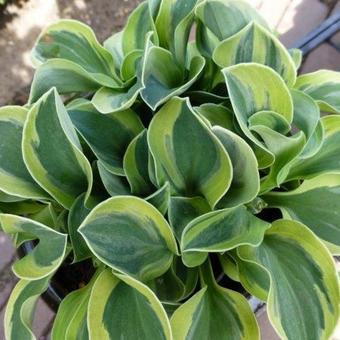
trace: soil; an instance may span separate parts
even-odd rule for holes
[[[0,74],[0,106],[11,104],[26,104],[29,88],[34,71],[31,64],[30,57],[30,51],[42,28],[61,18],[70,18],[80,20],[91,26],[98,37],[99,41],[103,41],[114,32],[121,30],[124,25],[128,15],[142,0],[74,0],[70,1],[66,0],[7,0],[6,6],[0,6],[0,62],[2,66]]]

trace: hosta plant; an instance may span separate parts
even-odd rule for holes
[[[36,70],[27,104],[23,107],[7,106],[0,109],[0,221],[2,230],[11,236],[15,245],[30,241],[36,247],[12,266],[19,280],[8,301],[5,317],[6,339],[20,340],[34,339],[31,324],[37,299],[65,266],[77,278],[76,268],[84,266],[90,277],[64,297],[58,309],[52,331],[52,339],[146,339],[215,339],[260,339],[260,331],[245,292],[265,302],[271,324],[282,339],[317,340],[330,338],[339,318],[339,284],[332,255],[340,254],[340,115],[340,74],[328,69],[297,76],[302,54],[297,49],[287,50],[260,16],[245,2],[233,0],[151,0],[141,3],[130,16],[124,29],[100,44],[89,26],[70,20],[63,20],[45,28],[33,48],[32,57]],[[331,114],[320,116],[320,111]]]

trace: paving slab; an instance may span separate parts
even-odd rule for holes
[[[261,335],[261,339],[264,340],[280,340],[280,338],[276,333],[273,327],[271,326],[266,309],[265,307],[258,312],[256,316],[260,327]]]
[[[37,303],[35,316],[33,322],[33,331],[34,333],[37,337],[37,339],[42,340],[48,339],[52,327],[55,314],[42,299],[39,299]]]
[[[4,267],[8,265],[8,263],[12,261],[15,256],[15,250],[10,239],[5,233],[1,232],[0,233],[0,273]]]
[[[292,0],[280,22],[277,27],[277,31],[281,34],[280,40],[288,47],[292,47],[297,42],[322,23],[328,15],[328,7],[324,4],[317,0]],[[278,3],[282,1],[271,1],[274,3]]]
[[[2,269],[0,273],[0,310],[6,306],[7,302],[8,299],[11,293],[13,288],[18,280],[17,279],[13,273],[10,266],[7,267]]]
[[[309,54],[305,60],[301,68],[300,73],[307,73],[315,71],[321,69],[329,69],[337,71],[340,71],[340,52],[333,47],[327,43],[323,43],[311,52]]]
[[[340,51],[340,31],[331,38],[331,41]],[[340,2],[339,0],[333,9],[331,13],[331,15],[339,14],[340,12]]]

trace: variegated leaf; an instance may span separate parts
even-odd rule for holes
[[[124,170],[125,174],[130,185],[132,194],[141,196],[145,196],[150,194],[154,191],[154,187],[149,177],[148,161],[149,155],[149,150],[147,142],[147,130],[143,130],[140,134],[133,139],[129,145],[124,156],[123,162]]]
[[[92,172],[90,164],[82,153],[80,143],[66,110],[55,88],[52,88],[33,105],[29,111],[23,132],[23,141],[22,148],[24,161],[29,171],[36,182],[61,204],[66,207],[70,207],[75,198],[84,192],[90,193],[92,185]]]
[[[330,173],[339,172],[340,160],[339,162],[340,142],[340,116],[332,115],[334,116],[326,116],[321,119],[321,122],[325,132],[324,138],[316,153],[310,157],[305,159],[304,157],[295,161],[288,176],[288,180],[297,179],[309,179],[325,173]]]
[[[84,240],[78,232],[78,228],[94,206],[96,205],[96,202],[92,199],[86,202],[89,207],[85,205],[86,194],[81,194],[74,202],[70,209],[68,216],[67,224],[68,228],[68,232],[72,246],[73,253],[74,257],[74,263],[79,262],[87,258],[91,257],[92,253],[87,246]]]
[[[36,340],[34,333],[33,335],[32,324],[33,318],[37,301],[40,295],[47,289],[50,277],[48,276],[41,279],[32,281],[30,280],[20,280],[16,285],[13,290],[7,303],[4,319],[5,339],[10,340],[24,339],[27,340]]]
[[[221,68],[242,63],[253,62],[269,66],[278,73],[279,73],[289,86],[293,86],[296,80],[296,70],[294,62],[287,50],[276,37],[262,26],[254,22],[252,22],[240,31],[220,43],[215,50],[213,56],[214,60]]]
[[[137,335],[140,339],[153,339],[172,340],[172,334],[168,318],[160,302],[152,291],[145,285],[129,276],[113,273],[109,270],[104,270],[97,279],[93,287],[89,301],[88,316],[88,321],[89,337],[92,339],[135,339]]]
[[[146,42],[147,33],[154,30],[154,26],[153,22],[149,8],[148,3],[144,1],[131,13],[128,19],[125,27],[123,31],[122,40],[122,49],[124,54],[126,55],[131,52],[137,50],[143,50]],[[154,35],[154,37],[158,35]]]
[[[137,98],[140,92],[143,87],[142,83],[138,80],[132,80],[134,84],[125,88],[119,89],[112,89],[107,87],[103,87],[98,90],[92,99],[92,103],[99,112],[106,114],[116,112],[120,112],[129,109],[133,105]]]
[[[91,74],[86,71],[79,65],[71,61],[63,59],[50,59],[38,67],[34,75],[31,87],[29,99],[29,104],[35,103],[42,95],[53,87],[56,87],[59,93],[62,94],[83,93],[94,92],[104,86],[119,88],[122,86],[111,80],[109,83],[106,78],[104,80],[96,78]]]
[[[324,111],[334,113],[340,113],[340,101],[339,97],[340,85],[340,72],[333,71],[329,70],[320,70],[315,72],[302,75],[298,77],[296,82],[295,87],[311,96],[318,104],[321,110]]]
[[[205,59],[199,56],[195,57],[191,60],[188,72],[184,69],[182,65],[178,64],[170,52],[160,47],[152,46],[146,55],[145,64],[142,76],[142,82],[144,86],[141,92],[141,95],[143,99],[152,110],[156,110],[159,106],[167,101],[172,97],[179,95],[186,91],[197,79],[203,69],[205,63]]]
[[[250,22],[255,21],[265,26],[267,26],[265,22],[256,11],[249,4],[244,1],[234,0],[208,0],[203,2],[196,7],[196,15],[205,25],[212,32],[217,36],[220,41],[228,38],[238,32]]]
[[[123,162],[123,158],[129,144],[143,129],[143,125],[140,119],[135,112],[130,109],[109,114],[104,115],[98,112],[90,101],[81,99],[69,104],[67,109],[73,124],[77,130],[83,137],[102,164],[111,172],[118,175],[124,175]],[[97,127],[94,130],[93,126]]]
[[[170,202],[168,216],[170,224],[177,239],[179,242],[181,239],[182,233],[186,225],[199,216],[209,212],[211,209],[208,203],[204,198],[200,197],[171,197]]]
[[[291,130],[291,126],[283,116],[273,111],[272,111],[262,110],[264,111],[259,111],[249,117],[248,122],[250,131],[253,127],[260,126],[264,126],[268,128],[284,135],[286,135]]]
[[[21,234],[27,235],[32,239],[39,239],[39,242],[32,252],[31,252],[21,259],[15,262],[13,266],[13,270],[16,276],[25,280],[38,280],[48,276],[54,272],[59,267],[63,260],[66,252],[67,236],[44,225],[35,221],[26,218],[8,214],[0,214],[0,221],[1,227],[5,233],[12,235]]]
[[[257,247],[243,246],[239,248],[239,254],[242,259],[258,265],[266,271],[270,278],[270,288],[268,293],[267,308],[269,319],[282,339],[293,339],[310,340],[329,339],[339,319],[340,292],[339,285],[334,263],[330,254],[314,234],[300,222],[285,220],[279,220],[274,222],[272,226],[266,233],[263,243]]]
[[[93,104],[99,112],[104,113],[109,113],[121,111],[125,110],[131,107],[135,102],[141,91],[144,87],[142,77],[145,67],[145,61],[151,47],[153,46],[152,39],[154,35],[154,32],[149,32],[145,39],[145,44],[143,56],[135,61],[135,78],[131,79],[126,82],[122,88],[113,89],[108,87],[103,87],[98,91],[92,99]]]
[[[301,132],[289,137],[283,135],[265,126],[254,126],[251,130],[256,132],[263,140],[266,146],[275,157],[274,161],[270,168],[269,173],[261,179],[261,193],[267,192],[275,188],[280,186],[280,184],[284,182],[287,177],[290,168],[293,161],[296,159],[303,149],[306,143],[305,135]]]
[[[169,0],[162,0],[159,5],[159,9],[155,21],[156,28],[160,39],[160,45],[173,53],[179,63],[185,64],[186,62],[187,45],[191,28],[194,20],[194,9],[198,0],[183,0],[179,1]]]
[[[196,196],[203,195],[213,208],[219,200],[225,193],[229,187],[232,179],[232,166],[228,155],[218,140],[192,109],[188,99],[173,98],[156,114],[151,123],[148,130],[148,143],[156,163],[156,176],[159,184],[169,181],[173,192],[185,196]]]
[[[238,276],[238,280],[242,285],[247,292],[262,301],[266,302],[268,298],[268,294],[270,287],[270,279],[267,272],[264,268],[259,266],[255,263],[242,260],[238,255],[236,250],[233,253],[233,258],[236,264]]]
[[[221,142],[230,157],[233,168],[233,177],[230,188],[218,204],[218,208],[228,208],[233,207],[250,202],[257,196],[260,188],[260,181],[257,160],[252,150],[244,140],[236,134],[228,130],[221,127],[215,126],[212,130]]]
[[[53,325],[51,336],[51,340],[70,339],[75,339],[88,340],[89,338],[87,323],[87,313],[90,295],[94,284],[98,278],[102,271],[102,269],[98,268],[88,284],[84,287],[69,293],[62,301],[59,306]]]
[[[299,156],[301,158],[308,158],[314,155],[320,148],[322,144],[324,137],[324,133],[322,125],[320,122],[320,111],[314,100],[309,96],[298,90],[291,89],[291,93],[293,101],[294,109],[294,116],[292,124],[304,133],[306,138],[306,144],[302,152]]]
[[[194,107],[195,111],[198,112],[201,117],[205,118],[209,122],[211,126],[219,126],[232,131],[235,129],[234,124],[234,116],[233,111],[229,109],[222,105],[215,104],[211,103],[205,103],[198,107]]]
[[[109,83],[115,80],[119,82],[119,79],[115,73],[114,60],[110,53],[100,45],[96,38],[94,33],[90,27],[76,20],[64,19],[50,25],[44,29],[38,38],[32,51],[33,60],[36,65],[40,65],[48,60],[58,58],[71,61],[79,65],[87,72],[100,81],[104,80],[105,82]]]
[[[23,128],[27,115],[27,109],[17,106],[5,106],[0,109],[0,133],[2,141],[0,145],[0,187],[3,197],[1,200],[4,201],[4,195],[9,195],[7,199],[8,202],[10,196],[16,196],[18,200],[23,198],[42,199],[48,199],[49,195],[36,183],[28,171],[24,163],[21,149]]]
[[[232,249],[244,244],[259,245],[263,239],[264,234],[270,225],[266,222],[252,215],[243,205],[236,208],[224,209],[211,212],[203,215],[191,221],[185,228],[182,234],[181,243],[182,256],[185,264],[190,267],[196,266],[202,264],[207,257],[209,252],[224,252]]]
[[[200,272],[205,286],[177,309],[174,313],[171,319],[171,324],[174,340],[191,340],[220,339],[252,339],[256,340],[260,339],[259,329],[254,315],[245,297],[235,291],[223,288],[216,283],[212,273],[211,268],[203,269],[205,273]]]
[[[266,66],[254,63],[245,63],[228,67],[222,70],[225,77],[230,98],[237,120],[245,136],[252,141],[254,150],[258,160],[260,169],[271,165],[274,159],[272,154],[261,144],[248,127],[248,121],[250,117],[260,111],[273,111],[281,115],[290,124],[293,119],[293,105],[291,96],[288,88],[280,76],[270,68]],[[260,83],[256,80],[261,79]]]
[[[146,201],[150,203],[160,211],[162,215],[165,215],[168,209],[170,202],[171,195],[170,194],[170,186],[168,182],[166,182],[163,186],[152,194],[145,198]]]
[[[329,244],[330,250],[337,254],[340,254],[340,221],[339,217],[340,205],[338,198],[340,191],[340,175],[325,174],[303,182],[303,184],[293,191],[283,192],[273,192],[266,194],[263,198],[270,207],[280,208],[285,218],[289,218],[295,220],[300,221],[313,231],[317,236]]]
[[[149,203],[136,197],[130,196],[118,196],[109,199],[96,206],[87,217],[78,230],[85,239],[92,252],[103,262],[114,269],[143,281],[147,281],[159,276],[166,272],[170,266],[173,259],[174,254],[177,254],[177,247],[176,242],[169,225],[159,211]]]
[[[159,299],[164,303],[174,303],[183,300],[192,294],[192,293],[196,287],[198,278],[198,272],[197,268],[189,268],[185,266],[180,258],[176,258],[172,265],[166,273],[152,281],[148,283],[149,287],[153,290]]]
[[[108,171],[104,165],[99,161],[97,164],[101,180],[107,192],[112,196],[127,195],[131,194],[131,193],[128,181],[127,181],[125,176],[119,176],[112,173]]]
[[[300,68],[302,61],[302,59],[303,55],[301,50],[297,48],[292,48],[288,50],[289,53],[294,62],[296,70],[298,70]]]

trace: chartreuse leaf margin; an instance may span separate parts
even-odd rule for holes
[[[32,250],[14,262],[12,270],[19,280],[8,301],[4,319],[5,340],[36,340],[33,324],[36,303],[46,290],[65,283],[61,278],[71,277],[74,287],[66,287],[52,327],[51,339],[204,340],[258,340],[262,337],[249,294],[266,304],[269,320],[280,338],[291,340],[329,340],[339,320],[340,290],[334,255],[340,255],[340,77],[337,71],[321,70],[306,74],[298,73],[303,54],[297,49],[287,50],[256,10],[243,0],[145,0],[132,12],[125,27],[101,43],[89,26],[74,20],[61,20],[45,28],[32,49],[32,62],[36,68],[27,105],[0,107],[0,229],[11,237],[16,248],[28,242]]]

